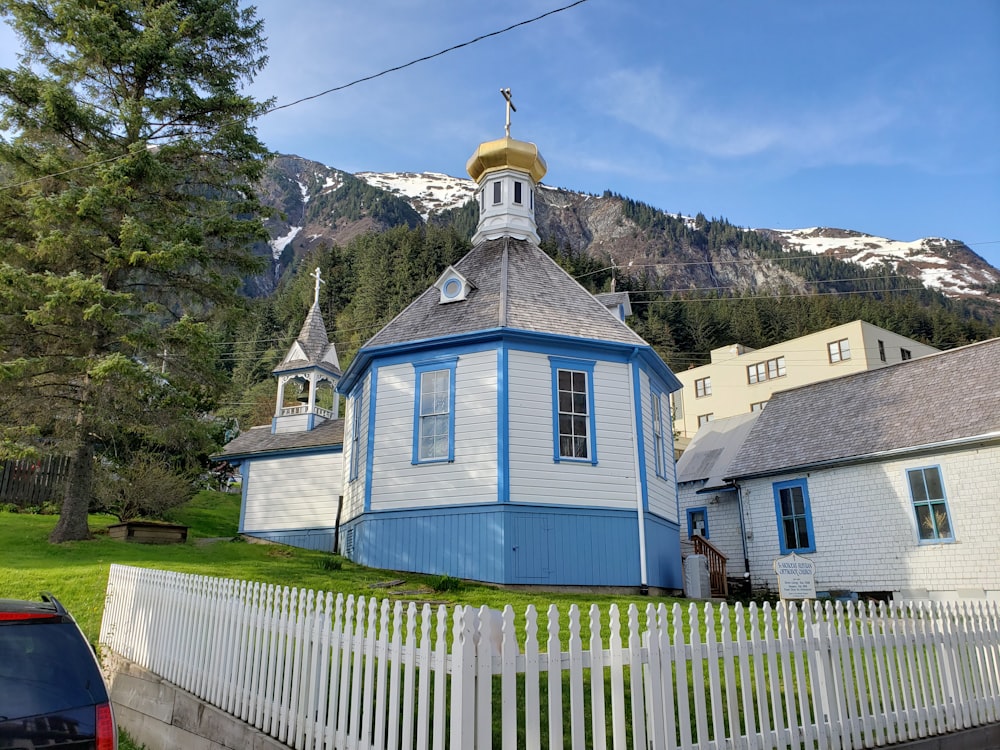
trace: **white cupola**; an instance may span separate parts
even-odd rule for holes
[[[312,275],[315,280],[315,292],[313,304],[307,315],[299,335],[282,361],[273,371],[278,380],[275,414],[272,423],[272,433],[298,432],[311,430],[324,421],[337,419],[339,412],[339,395],[335,388],[342,374],[335,345],[329,341],[319,305],[319,292],[322,281],[318,267]]]
[[[547,167],[535,144],[510,138],[510,111],[516,111],[511,101],[509,89],[502,89],[501,93],[507,102],[505,138],[481,144],[467,162],[467,172],[478,185],[476,196],[479,207],[479,220],[477,230],[472,239],[473,244],[506,236],[517,239],[539,242],[534,211],[535,192],[538,184],[547,171]]]

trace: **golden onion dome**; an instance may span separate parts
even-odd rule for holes
[[[547,166],[534,143],[516,140],[508,136],[500,139],[480,144],[468,161],[466,168],[469,175],[478,183],[484,175],[498,170],[513,169],[529,174],[536,185],[547,172]]]

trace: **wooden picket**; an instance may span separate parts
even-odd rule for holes
[[[100,640],[105,646],[297,750],[329,750],[360,747],[423,750],[454,748],[701,748],[871,748],[1000,721],[1000,612],[997,602],[823,603],[736,606],[648,603],[645,609],[591,606],[584,617],[575,604],[563,615],[553,604],[542,614],[529,605],[520,622],[510,606],[501,611],[398,602],[112,565]]]

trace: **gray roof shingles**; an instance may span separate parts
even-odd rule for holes
[[[331,347],[325,325],[318,304],[314,304],[308,312],[298,337],[297,341],[308,357],[304,360],[299,359],[282,362],[279,366],[274,369],[275,373],[285,372],[312,366],[321,366],[340,372],[330,361],[324,361],[324,357]]]
[[[272,434],[269,426],[254,427],[228,442],[221,452],[212,457],[220,460],[253,454],[257,455],[301,449],[342,446],[344,426],[343,420],[337,419],[322,422],[313,429],[308,431]]]
[[[366,343],[365,348],[370,348],[494,329],[498,327],[614,342],[634,346],[647,346],[646,342],[614,315],[535,245],[528,241],[501,238],[484,242],[474,248],[453,267],[475,286],[465,301],[440,304],[438,290],[432,286]]]
[[[729,478],[776,473],[812,465],[861,460],[881,453],[1000,433],[1000,339],[993,339],[890,366],[807,385],[774,394],[726,472]]]

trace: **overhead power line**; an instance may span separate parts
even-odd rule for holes
[[[473,39],[452,46],[435,53],[424,56],[410,61],[352,81],[288,103],[276,106],[264,112],[265,115],[283,109],[287,108],[357,85],[441,56],[453,51],[469,46],[489,38],[501,35],[517,28],[531,24],[550,16],[573,8],[582,4],[588,0],[577,0],[569,4],[534,17],[511,25],[502,29],[478,36]]]

